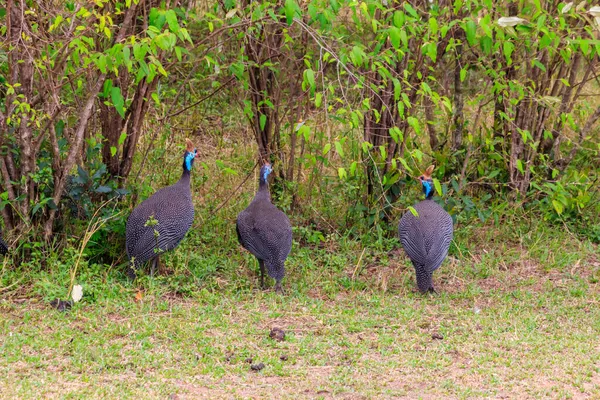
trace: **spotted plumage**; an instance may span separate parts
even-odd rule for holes
[[[250,205],[238,215],[236,229],[240,244],[254,255],[259,263],[261,274],[261,287],[264,287],[265,266],[268,273],[276,282],[275,288],[276,292],[282,292],[281,282],[285,274],[284,263],[291,250],[292,242],[292,229],[288,217],[280,210],[271,203],[268,185],[268,175],[272,172],[270,164],[266,163],[260,170],[259,189]]]
[[[431,176],[434,167],[430,166],[419,179],[422,185],[426,199],[413,206],[419,216],[413,215],[412,211],[407,211],[402,217],[398,228],[400,240],[415,269],[418,288],[422,292],[435,291],[432,282],[432,273],[439,268],[446,256],[453,236],[453,222],[449,214],[440,206],[432,200],[434,191]]]
[[[190,187],[191,171],[197,151],[190,140],[186,140],[186,150],[184,155],[182,176],[177,183],[159,190],[136,207],[128,218],[126,229],[126,249],[131,262],[130,276],[135,277],[135,269],[147,261],[152,260],[151,274],[153,274],[157,264],[160,253],[173,249],[178,245],[192,225],[194,218],[194,207]]]

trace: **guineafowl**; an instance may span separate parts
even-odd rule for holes
[[[284,264],[292,246],[292,230],[290,222],[287,216],[271,203],[267,179],[272,170],[270,163],[266,163],[260,168],[259,189],[250,205],[237,216],[236,230],[240,244],[257,258],[260,267],[261,281],[261,287],[264,288],[265,266],[269,275],[276,281],[275,287],[276,293],[283,293],[281,283],[285,273]]]
[[[434,189],[433,181],[431,177],[434,168],[433,164],[418,178],[421,183],[426,199],[413,206],[419,216],[414,216],[411,211],[406,212],[401,219],[398,229],[401,243],[412,262],[416,272],[416,278],[418,287],[421,292],[435,292],[432,282],[432,274],[440,266],[447,255],[449,247],[453,237],[453,221],[449,214],[440,206],[432,200]]]
[[[152,259],[151,274],[152,276],[158,264],[159,254],[175,248],[183,238],[192,225],[194,218],[194,207],[190,187],[190,174],[197,151],[190,140],[186,138],[186,150],[183,157],[183,174],[177,183],[159,190],[136,207],[129,217],[126,226],[126,247],[130,262],[129,276],[135,279],[135,268]]]

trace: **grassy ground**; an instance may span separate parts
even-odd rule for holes
[[[40,273],[36,286],[13,291],[0,302],[0,398],[64,397],[69,398],[111,397],[132,398],[426,398],[600,398],[600,313],[599,300],[600,259],[597,246],[580,241],[563,229],[549,227],[540,222],[528,223],[509,221],[500,226],[459,226],[449,259],[433,277],[440,295],[424,297],[415,291],[414,272],[395,241],[385,242],[379,251],[355,241],[334,237],[317,247],[296,243],[287,267],[286,296],[257,289],[256,265],[248,253],[242,253],[231,238],[218,250],[204,248],[202,235],[193,235],[165,259],[162,274],[152,279],[144,275],[133,285],[118,273],[83,265],[79,281],[84,287],[84,299],[69,312],[61,313],[46,305],[51,296],[31,296],[26,293],[51,293],[57,282],[69,282],[64,274]],[[285,341],[277,342],[268,336],[274,326],[286,331]],[[251,371],[251,363],[266,365],[260,372]]]

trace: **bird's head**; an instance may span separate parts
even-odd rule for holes
[[[191,171],[193,164],[195,158],[197,154],[197,150],[191,140],[187,139],[186,140],[186,150],[184,154],[184,163],[183,167],[187,172]]]
[[[425,193],[426,198],[430,198],[433,196],[434,190],[434,186],[432,177],[432,173],[434,169],[434,165],[430,165],[422,175],[418,177],[418,178],[422,185],[423,191],[424,195]]]
[[[266,183],[269,175],[272,171],[271,163],[265,162],[261,168],[260,171],[260,181],[264,183]]]

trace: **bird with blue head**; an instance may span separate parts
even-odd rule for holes
[[[446,257],[453,237],[453,221],[449,214],[433,200],[434,190],[434,185],[432,177],[434,167],[432,164],[418,179],[421,184],[425,199],[413,206],[418,215],[414,215],[409,209],[402,217],[398,229],[400,240],[405,251],[411,260],[416,273],[417,286],[421,292],[435,292],[432,280],[432,273],[439,268]]]
[[[264,288],[265,269],[269,276],[275,280],[275,292],[283,293],[281,282],[285,274],[284,264],[291,250],[292,244],[292,229],[288,217],[272,203],[268,186],[268,178],[272,171],[271,163],[265,162],[261,167],[259,174],[259,188],[254,198],[248,207],[239,213],[236,223],[236,230],[239,242],[246,249],[255,256],[258,261],[260,269],[261,288]]]
[[[150,260],[151,264],[151,275],[153,275],[159,260],[159,254],[174,249],[181,241],[192,225],[194,218],[194,206],[191,193],[191,173],[194,161],[197,155],[197,150],[189,139],[186,139],[186,147],[183,155],[182,176],[175,184],[161,189],[145,200],[134,209],[128,219],[126,226],[126,247],[130,262],[129,276],[135,279],[135,268]]]

